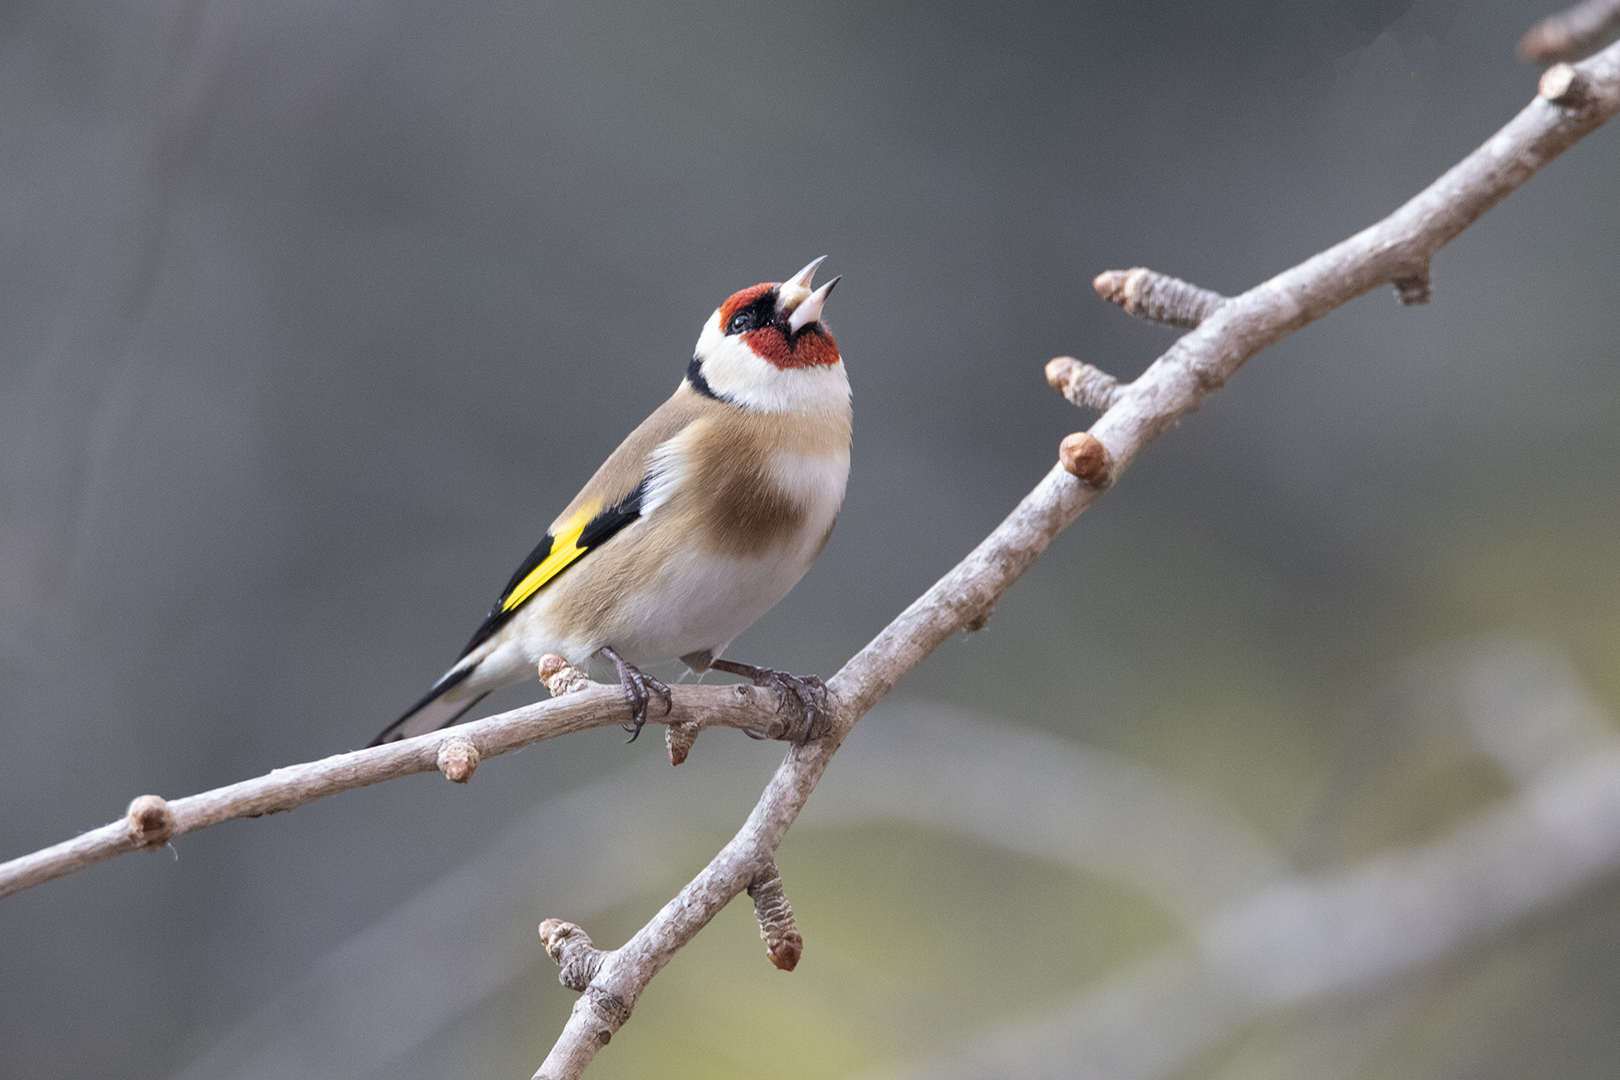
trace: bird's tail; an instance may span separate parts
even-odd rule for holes
[[[455,668],[439,680],[425,696],[403,715],[383,731],[368,745],[374,747],[385,743],[409,738],[448,726],[473,707],[489,693],[488,688],[480,691],[464,685],[478,665],[474,663]]]

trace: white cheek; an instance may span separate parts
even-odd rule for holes
[[[701,357],[704,378],[715,393],[747,407],[768,412],[812,412],[841,409],[850,401],[850,389],[842,362],[783,370],[762,359],[738,338],[728,338],[720,333],[717,312],[705,326],[697,346],[697,354]]]

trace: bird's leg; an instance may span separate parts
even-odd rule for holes
[[[805,715],[805,732],[799,742],[808,742],[816,735],[816,720],[827,712],[828,704],[826,686],[818,676],[799,677],[783,671],[714,658],[709,664],[712,668],[747,678],[756,686],[776,689],[781,704],[786,704],[790,694],[797,699]]]
[[[714,658],[712,650],[702,650],[679,657],[681,661],[694,673],[701,674],[705,673],[714,667]],[[764,740],[768,736],[754,729],[743,728],[741,732],[751,739],[756,740]]]
[[[670,688],[659,680],[641,671],[623,658],[610,646],[604,646],[598,651],[615,665],[622,687],[632,709],[632,721],[623,727],[630,735],[629,743],[635,741],[646,721],[647,706],[652,695],[656,695],[662,699],[666,716],[672,709],[672,698]]]

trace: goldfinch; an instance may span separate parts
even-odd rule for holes
[[[373,741],[375,745],[433,731],[452,723],[495,688],[535,675],[540,657],[555,652],[581,667],[598,654],[614,664],[633,710],[632,739],[640,732],[651,695],[669,704],[668,686],[641,671],[639,666],[677,657],[694,671],[725,670],[796,695],[812,712],[820,681],[719,659],[732,640],[783,598],[804,575],[830,537],[846,489],[851,435],[851,392],[838,348],[821,321],[822,309],[838,278],[812,290],[818,258],[786,282],[760,284],[732,294],[708,319],[677,391],[613,452],[518,568],[458,660],[421,700]]]

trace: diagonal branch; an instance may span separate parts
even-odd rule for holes
[[[1147,443],[1197,407],[1260,350],[1382,284],[1397,284],[1403,300],[1426,298],[1429,261],[1438,250],[1554,158],[1620,110],[1620,45],[1615,45],[1572,70],[1583,89],[1578,103],[1565,105],[1538,97],[1486,143],[1386,219],[1247,292],[1199,313],[1203,320],[1123,391],[1090,431],[1110,462],[1108,480],[1116,478]],[[954,633],[987,616],[996,601],[1057,535],[1099,496],[1105,485],[1085,483],[1057,465],[988,538],[879,634],[828,683],[832,722],[821,738],[790,751],[740,831],[693,880],[624,946],[606,956],[535,1080],[576,1078],[629,1017],[641,992],[672,956],[770,864],[773,854],[854,723],[893,688],[898,678]]]
[[[1128,386],[1112,388],[1107,410],[1088,433],[1107,468],[1087,481],[1056,465],[986,540],[901,614],[829,681],[829,721],[818,738],[790,750],[741,830],[692,881],[622,948],[606,953],[537,1077],[577,1077],[629,1016],[649,980],[730,900],[769,875],[775,851],[854,723],[891,690],[900,677],[956,631],[981,624],[999,598],[1062,530],[1090,505],[1148,442],[1197,407],[1260,350],[1381,284],[1396,284],[1405,300],[1426,299],[1429,261],[1438,250],[1552,159],[1620,111],[1620,44],[1574,67],[1554,68],[1543,82],[1543,93],[1491,139],[1388,218],[1247,292],[1197,312],[1202,321]],[[595,687],[444,732],[275,771],[269,775],[169,803],[143,796],[126,819],[0,866],[0,897],[138,847],[160,845],[176,834],[233,818],[288,810],[325,795],[440,767],[440,751],[458,741],[485,758],[556,735],[627,721],[629,711],[616,687]],[[672,712],[660,722],[698,727],[721,724],[785,738],[796,728],[770,695],[745,687],[676,687]],[[461,746],[444,760],[461,760],[460,778],[471,774]]]

